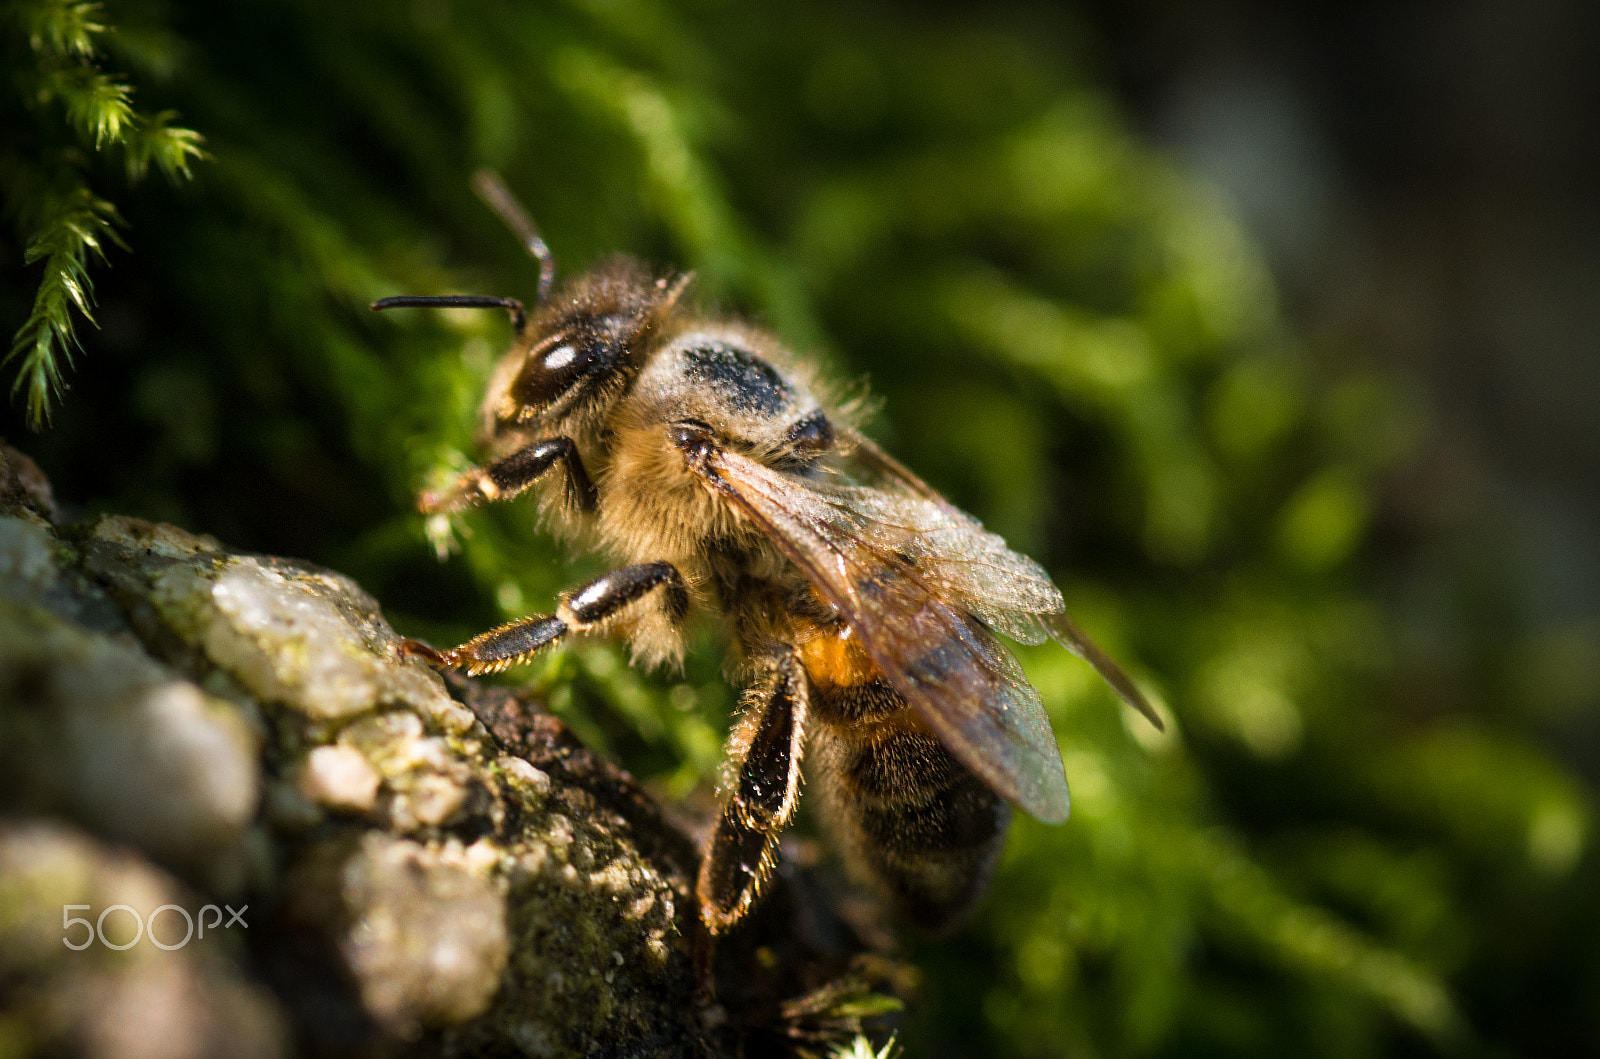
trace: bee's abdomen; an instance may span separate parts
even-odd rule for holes
[[[810,700],[814,757],[807,773],[826,799],[825,819],[853,869],[890,895],[918,926],[935,931],[952,925],[982,893],[1002,846],[1010,812],[1006,803],[949,753],[883,675],[848,628],[839,625],[802,639],[797,651],[812,684]]]
[[[1002,846],[1009,815],[1008,806],[918,725],[904,726],[880,724],[870,738],[862,739],[845,729],[820,726],[815,747],[821,767],[812,771],[828,802],[827,820],[858,869],[887,891],[919,926],[936,931],[958,920],[982,892]]]

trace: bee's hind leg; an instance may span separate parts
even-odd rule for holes
[[[470,675],[496,672],[531,659],[534,654],[571,632],[588,630],[617,615],[624,608],[659,587],[666,593],[665,606],[669,618],[676,623],[687,615],[689,600],[684,580],[676,568],[668,562],[634,564],[609,572],[566,594],[554,614],[529,616],[491,630],[445,652],[415,640],[404,639],[397,649],[402,656],[418,656],[434,665],[464,668]]]
[[[758,896],[775,866],[778,838],[791,819],[799,796],[801,763],[809,701],[809,682],[797,657],[791,652],[780,655],[769,673],[746,692],[745,715],[730,737],[729,758],[741,762],[699,874],[696,891],[703,923],[710,934],[717,934],[742,919]]]

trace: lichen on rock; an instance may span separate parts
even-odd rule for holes
[[[259,800],[258,732],[247,715],[146,654],[128,637],[95,632],[60,616],[55,595],[67,579],[52,565],[49,579],[38,573],[22,582],[33,594],[0,598],[0,715],[0,793],[12,808],[61,814],[90,826],[106,838],[130,844],[207,878],[209,884],[228,890],[243,884],[243,841]],[[35,549],[37,524],[0,517],[0,564],[22,569]]]
[[[463,734],[473,725],[471,713],[450,699],[436,678],[416,666],[397,663],[389,649],[398,638],[383,620],[376,603],[347,577],[305,564],[227,552],[217,541],[170,527],[112,515],[94,522],[82,543],[86,571],[105,582],[148,622],[158,620],[172,633],[260,701],[287,706],[314,721],[340,721],[366,712],[381,704],[404,705],[448,733]]]
[[[45,481],[26,458],[0,445],[0,1033],[36,1047],[102,1056],[342,1054],[706,1057],[752,1053],[747,1041],[821,1041],[811,1009],[781,1002],[836,978],[858,946],[834,923],[820,949],[801,935],[826,914],[800,903],[781,878],[740,942],[695,951],[697,850],[624,771],[588,750],[529,696],[438,673],[395,652],[398,639],[373,600],[347,577],[303,563],[235,551],[213,538],[121,515],[63,524]],[[243,930],[208,938],[205,950],[165,950],[144,937],[127,953],[61,945],[59,894],[90,905],[89,916],[117,903],[146,918],[163,905],[248,908]],[[146,1002],[160,1006],[146,1036],[110,1022]]]
[[[0,1019],[32,1040],[108,1055],[154,1054],[108,1030],[94,1004],[63,1001],[70,994],[124,997],[103,982],[109,950],[79,953],[61,946],[56,892],[130,906],[145,917],[162,903],[229,901],[251,908],[248,938],[206,956],[227,965],[221,999],[206,997],[183,958],[140,940],[136,958],[207,1011],[202,1028],[171,1028],[169,1055],[230,1054],[213,1032],[244,1018],[254,1028],[235,1054],[280,1054],[291,1046],[319,1051],[417,1049],[442,1054],[705,1056],[684,929],[694,849],[656,815],[650,837],[575,784],[598,776],[539,762],[535,741],[508,755],[434,672],[394,654],[395,636],[372,599],[346,577],[302,563],[234,552],[215,539],[119,515],[61,528],[12,449],[0,470],[0,806],[9,822],[0,840],[0,946],[11,952],[3,971],[25,985],[0,994]],[[85,888],[95,874],[153,880],[143,887]],[[601,777],[619,798],[646,801],[614,768]],[[39,882],[61,864],[73,885]]]

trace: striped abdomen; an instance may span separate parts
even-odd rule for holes
[[[824,798],[824,817],[850,862],[872,882],[892,896],[918,925],[933,931],[954,923],[982,893],[1002,846],[1009,815],[1008,805],[951,755],[882,676],[847,632],[820,637],[802,645],[798,653],[811,681],[812,779]]]

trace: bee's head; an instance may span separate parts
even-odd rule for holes
[[[520,301],[513,298],[449,295],[387,297],[372,304],[374,310],[424,306],[498,308],[510,313],[517,341],[494,369],[481,412],[481,430],[486,443],[529,430],[573,430],[619,395],[639,367],[652,332],[665,320],[685,289],[689,277],[655,279],[637,263],[621,256],[574,280],[554,297],[550,297],[556,269],[549,249],[525,210],[495,174],[486,170],[475,175],[473,184],[480,197],[503,219],[540,266],[537,307],[531,319]]]
[[[603,412],[639,371],[646,347],[683,292],[685,282],[651,278],[636,262],[620,257],[578,278],[547,303],[528,323],[515,347],[496,365],[482,409],[484,432],[492,436],[535,423],[548,430],[568,429],[571,424]]]

